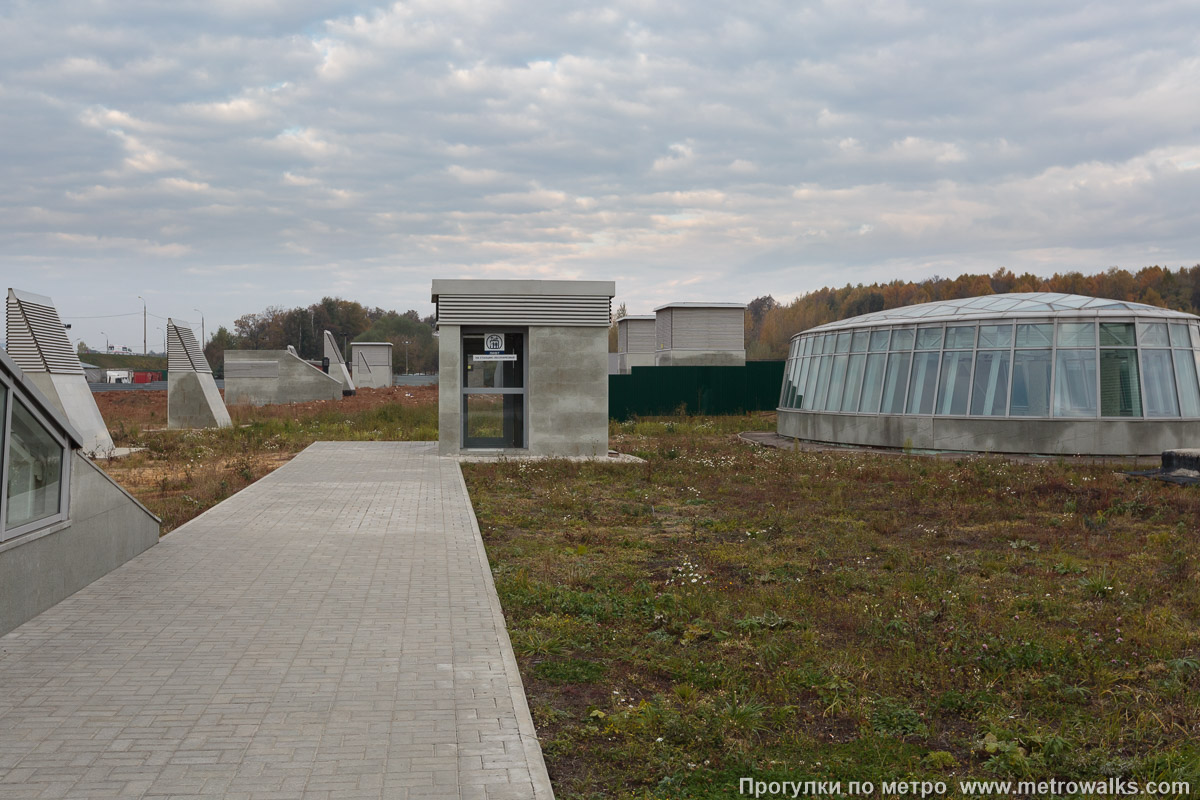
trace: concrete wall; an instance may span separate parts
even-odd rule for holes
[[[169,372],[168,377],[168,429],[223,428],[233,425],[228,411],[215,384],[213,376],[209,373],[185,372]]]
[[[56,374],[45,372],[26,372],[25,377],[60,411],[83,438],[81,445],[86,454],[107,457],[114,449],[114,444],[84,376],[76,374]]]
[[[225,403],[229,406],[244,404],[257,406],[321,400],[336,400],[342,396],[343,387],[341,382],[285,350],[265,350],[251,351],[227,350],[224,355],[225,363]]]
[[[0,636],[8,632],[118,567],[157,542],[160,529],[158,520],[90,461],[74,450],[72,454],[69,520],[48,526],[45,532],[33,532],[0,545]]]
[[[561,456],[606,456],[608,449],[607,329],[595,327],[550,327],[530,326],[529,333],[527,401],[529,405],[528,440],[530,454]]]
[[[656,355],[652,352],[640,352],[636,353],[618,353],[618,370],[619,374],[630,374],[631,367],[650,366],[656,366]]]
[[[746,350],[703,350],[669,349],[657,351],[654,355],[654,366],[745,366],[746,360]]]
[[[1200,422],[1176,420],[1096,420],[933,417],[921,416],[832,414],[780,409],[778,413],[777,429],[780,435],[806,440],[846,444],[927,450],[1062,455],[1105,455],[1114,456],[1157,455],[1165,450],[1195,445],[1200,439]]]
[[[529,326],[527,341],[527,449],[514,453],[545,456],[604,456],[608,450],[608,333],[601,327]],[[465,452],[461,447],[461,327],[441,324],[439,339],[439,454],[455,455]]]
[[[439,367],[438,376],[439,398],[439,455],[457,455],[461,448],[461,401],[462,377],[461,327],[450,325],[439,325]]]

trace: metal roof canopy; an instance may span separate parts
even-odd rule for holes
[[[609,281],[454,279],[434,279],[430,296],[437,307],[437,325],[489,325],[607,327],[611,324],[611,300],[615,293],[615,282]]]
[[[742,303],[702,302],[673,302],[655,308],[655,312],[669,308],[735,308],[745,310],[747,306]]]

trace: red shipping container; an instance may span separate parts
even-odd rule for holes
[[[134,372],[133,381],[135,383],[147,383],[159,380],[159,372],[137,371]]]

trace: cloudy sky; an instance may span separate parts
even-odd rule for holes
[[[536,0],[419,0],[378,5],[341,0],[8,0],[0,5],[0,270],[7,285],[52,296],[77,338],[142,347],[141,294],[148,302],[151,348],[167,315],[214,327],[270,305],[306,305],[330,293],[381,307],[431,312],[429,285],[433,277],[523,277],[611,279],[632,313],[672,300],[748,300],[767,292],[783,299],[824,285],[1010,269],[1039,272],[1200,263],[1200,5],[1193,0],[1127,2],[830,0],[826,2],[670,0],[565,3]]]

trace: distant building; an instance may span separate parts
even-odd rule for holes
[[[617,320],[617,373],[628,374],[633,366],[654,366],[656,359],[656,315],[628,315]]]
[[[599,281],[478,280],[434,280],[431,298],[436,305],[439,334],[439,453],[453,456],[482,450],[515,455],[604,457],[608,451],[608,339],[614,283]]]
[[[684,302],[669,304],[656,308],[656,328],[655,365],[660,366],[744,366],[746,361],[745,338],[745,304]]]
[[[388,342],[351,342],[352,377],[360,388],[386,388],[392,386],[393,378],[393,345]]]

